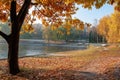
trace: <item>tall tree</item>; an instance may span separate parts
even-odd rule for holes
[[[110,19],[110,17],[108,16],[104,16],[102,19],[101,18],[97,27],[97,31],[101,36],[102,34],[104,38],[105,37],[107,40],[109,38],[108,34],[109,28],[108,22]]]
[[[109,16],[106,16],[101,19],[99,23],[98,28],[97,28],[99,33],[104,36],[107,40],[107,42],[113,42],[111,43],[116,42],[120,42],[120,22],[119,24],[120,18],[120,12],[116,11],[114,13]]]
[[[108,36],[109,36],[107,40],[109,41],[107,42],[120,42],[120,12],[116,11],[110,16],[110,18],[108,22],[109,27]]]
[[[11,33],[8,35],[7,35],[1,31],[0,30],[0,35],[7,41],[9,49],[8,54],[8,56],[9,70],[11,74],[17,74],[20,70],[19,71],[18,58],[18,49],[20,32],[22,27],[23,23],[26,24],[30,23],[32,24],[36,17],[42,19],[42,23],[46,26],[47,26],[52,23],[52,24],[56,22],[60,24],[61,20],[64,19],[65,16],[69,14],[70,15],[74,13],[75,13],[76,10],[75,3],[80,4],[85,8],[91,8],[93,4],[97,8],[99,8],[107,2],[109,2],[109,4],[111,4],[115,3],[116,5],[116,9],[120,10],[120,4],[119,6],[120,1],[118,0],[0,0],[0,20],[4,22],[8,20],[10,20],[11,28]],[[32,30],[32,29],[31,25],[27,25],[29,26],[24,26],[25,31],[28,30]],[[31,7],[35,9],[30,13],[31,12],[29,12]],[[32,7],[33,6],[35,7]]]

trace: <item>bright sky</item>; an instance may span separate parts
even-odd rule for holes
[[[113,13],[114,9],[113,6],[107,4],[105,5],[99,9],[93,8],[92,9],[92,10],[85,9],[80,6],[79,5],[79,10],[77,12],[74,16],[74,17],[78,18],[83,21],[86,22],[93,24],[95,23],[95,19],[99,20],[101,18],[106,15],[111,15],[109,14]]]

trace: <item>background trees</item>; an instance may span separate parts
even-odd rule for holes
[[[109,21],[108,22],[109,27],[108,36],[109,34],[108,42],[120,42],[120,12],[115,11],[110,17]]]
[[[67,33],[67,29],[62,26],[56,29],[57,30],[45,29],[43,32],[43,39],[47,40],[51,40],[55,41],[58,40],[62,40],[68,42],[66,41],[71,41],[80,40],[81,36],[82,32],[83,34],[82,30],[78,30],[73,27],[74,28],[70,28],[70,30],[68,34]]]
[[[98,31],[101,35],[105,36],[105,37],[107,40],[107,42],[120,42],[120,22],[119,24],[120,18],[120,12],[116,11],[112,14],[113,15],[103,17],[100,21],[98,27]]]

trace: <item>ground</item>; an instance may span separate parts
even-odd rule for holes
[[[30,57],[20,58],[19,61],[21,72],[15,76],[9,74],[8,71],[8,64],[6,60],[0,60],[0,80],[120,80],[120,50],[119,46],[113,45],[112,46],[102,47],[97,47],[91,46],[86,50],[80,50],[61,52],[55,53],[55,55],[52,55],[48,57]]]

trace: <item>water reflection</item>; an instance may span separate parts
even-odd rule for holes
[[[20,57],[27,56],[33,56],[37,55],[40,56],[52,53],[57,52],[67,51],[79,49],[86,49],[86,46],[74,46],[66,45],[62,45],[48,44],[50,45],[43,43],[22,43],[24,42],[20,43],[19,54]],[[7,58],[8,48],[7,44],[5,43],[0,43],[0,59],[2,59]]]

